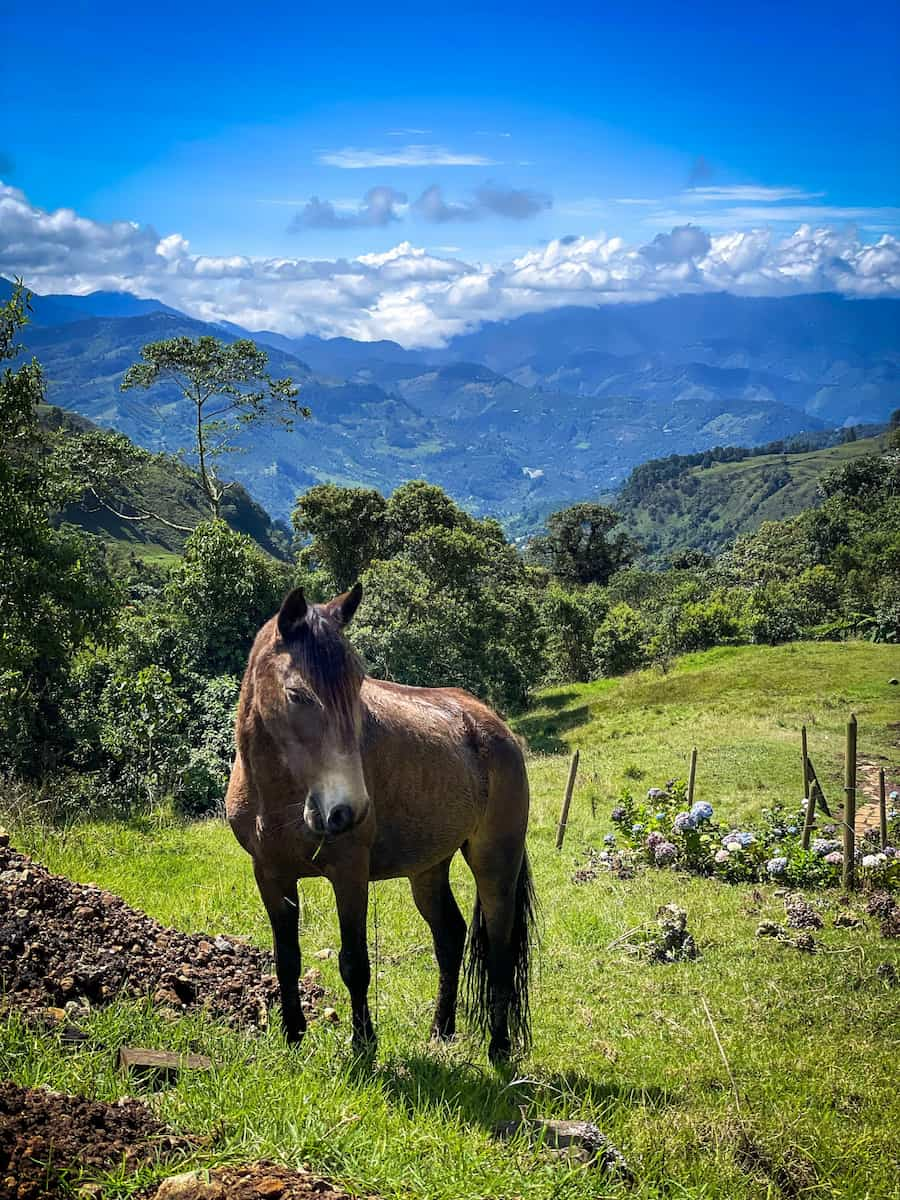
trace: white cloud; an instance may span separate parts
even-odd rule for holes
[[[699,186],[685,189],[685,195],[698,201],[709,202],[725,201],[730,202],[740,201],[747,202],[775,203],[787,200],[808,200],[821,198],[825,193],[819,192],[810,192],[794,187],[770,187],[751,185],[734,185],[730,186]]]
[[[99,289],[126,290],[157,298],[203,320],[228,319],[251,329],[274,329],[289,334],[345,335],[366,340],[388,337],[410,346],[433,346],[484,321],[563,306],[630,302],[674,294],[724,290],[743,295],[783,295],[830,290],[852,297],[900,296],[900,239],[888,233],[868,243],[852,227],[840,229],[804,222],[786,234],[769,228],[707,230],[678,220],[643,247],[606,235],[558,238],[500,263],[469,262],[448,250],[429,252],[405,240],[387,251],[343,259],[200,255],[177,233],[162,237],[152,228],[127,221],[95,222],[64,208],[49,213],[32,205],[20,190],[0,184],[0,274],[21,277],[38,292],[87,292]]]
[[[413,144],[394,150],[379,150],[349,147],[320,154],[319,161],[324,164],[345,169],[433,166],[478,166],[495,165],[493,160],[482,155],[466,153],[460,154],[438,145]]]

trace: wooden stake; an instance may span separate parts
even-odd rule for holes
[[[802,837],[802,847],[805,851],[809,849],[810,838],[811,832],[814,827],[814,821],[815,813],[819,791],[818,783],[814,780],[810,786],[810,792],[806,808]]]
[[[687,804],[689,808],[693,804],[697,759],[697,749],[696,746],[692,748],[690,760],[687,795]]]
[[[569,811],[579,762],[580,752],[576,749],[572,759],[557,832],[556,849],[560,851],[562,847],[567,825]]]
[[[183,1070],[210,1070],[212,1066],[211,1058],[197,1054],[183,1054],[137,1047],[121,1046],[118,1053],[118,1063],[120,1070],[129,1074],[154,1076],[170,1082]]]
[[[814,784],[817,791],[817,806],[826,816],[831,817],[833,815],[826,801],[823,789],[819,780],[811,759],[807,758],[808,767],[810,782],[810,790]]]
[[[879,808],[881,848],[884,849],[888,843],[887,840],[887,819],[886,796],[886,786],[885,771],[882,767],[879,772]]]
[[[851,714],[846,733],[845,764],[845,800],[843,816],[844,828],[844,856],[842,881],[845,889],[852,889],[855,884],[855,835],[856,799],[857,737],[857,721],[855,714]]]
[[[809,799],[810,793],[810,776],[808,755],[807,729],[804,723],[801,729],[802,774],[803,780],[803,794],[804,798]]]

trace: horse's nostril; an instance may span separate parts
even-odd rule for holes
[[[343,804],[334,807],[328,815],[327,822],[327,828],[329,833],[336,834],[342,833],[348,829],[352,823],[353,817],[353,810],[349,805]]]

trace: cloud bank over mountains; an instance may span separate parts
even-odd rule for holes
[[[288,334],[345,335],[364,340],[391,338],[407,346],[434,346],[483,322],[566,305],[593,305],[713,291],[772,296],[831,290],[851,297],[900,296],[900,239],[886,232],[874,243],[862,241],[855,229],[802,224],[786,235],[764,227],[717,232],[689,224],[677,225],[643,245],[629,245],[621,238],[604,235],[557,238],[503,263],[482,263],[438,255],[404,240],[387,252],[334,260],[292,257],[211,256],[194,253],[180,233],[162,236],[150,226],[127,221],[97,222],[64,208],[49,212],[32,205],[21,190],[0,183],[0,275],[21,276],[35,291],[84,293],[95,290],[125,290],[159,299],[204,320],[228,319],[252,329],[272,329]],[[437,224],[475,219],[456,211],[476,206],[514,219],[532,215],[529,206],[548,206],[547,196],[484,185],[467,204],[449,204],[435,187],[420,196]],[[302,228],[343,228],[346,221],[373,227],[392,225],[407,198],[390,188],[372,188],[358,209],[348,214],[318,199]]]

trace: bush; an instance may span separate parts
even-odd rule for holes
[[[627,603],[619,603],[612,608],[596,630],[593,641],[593,653],[596,672],[602,676],[613,676],[637,669],[647,662],[647,637],[644,624],[639,614]]]

